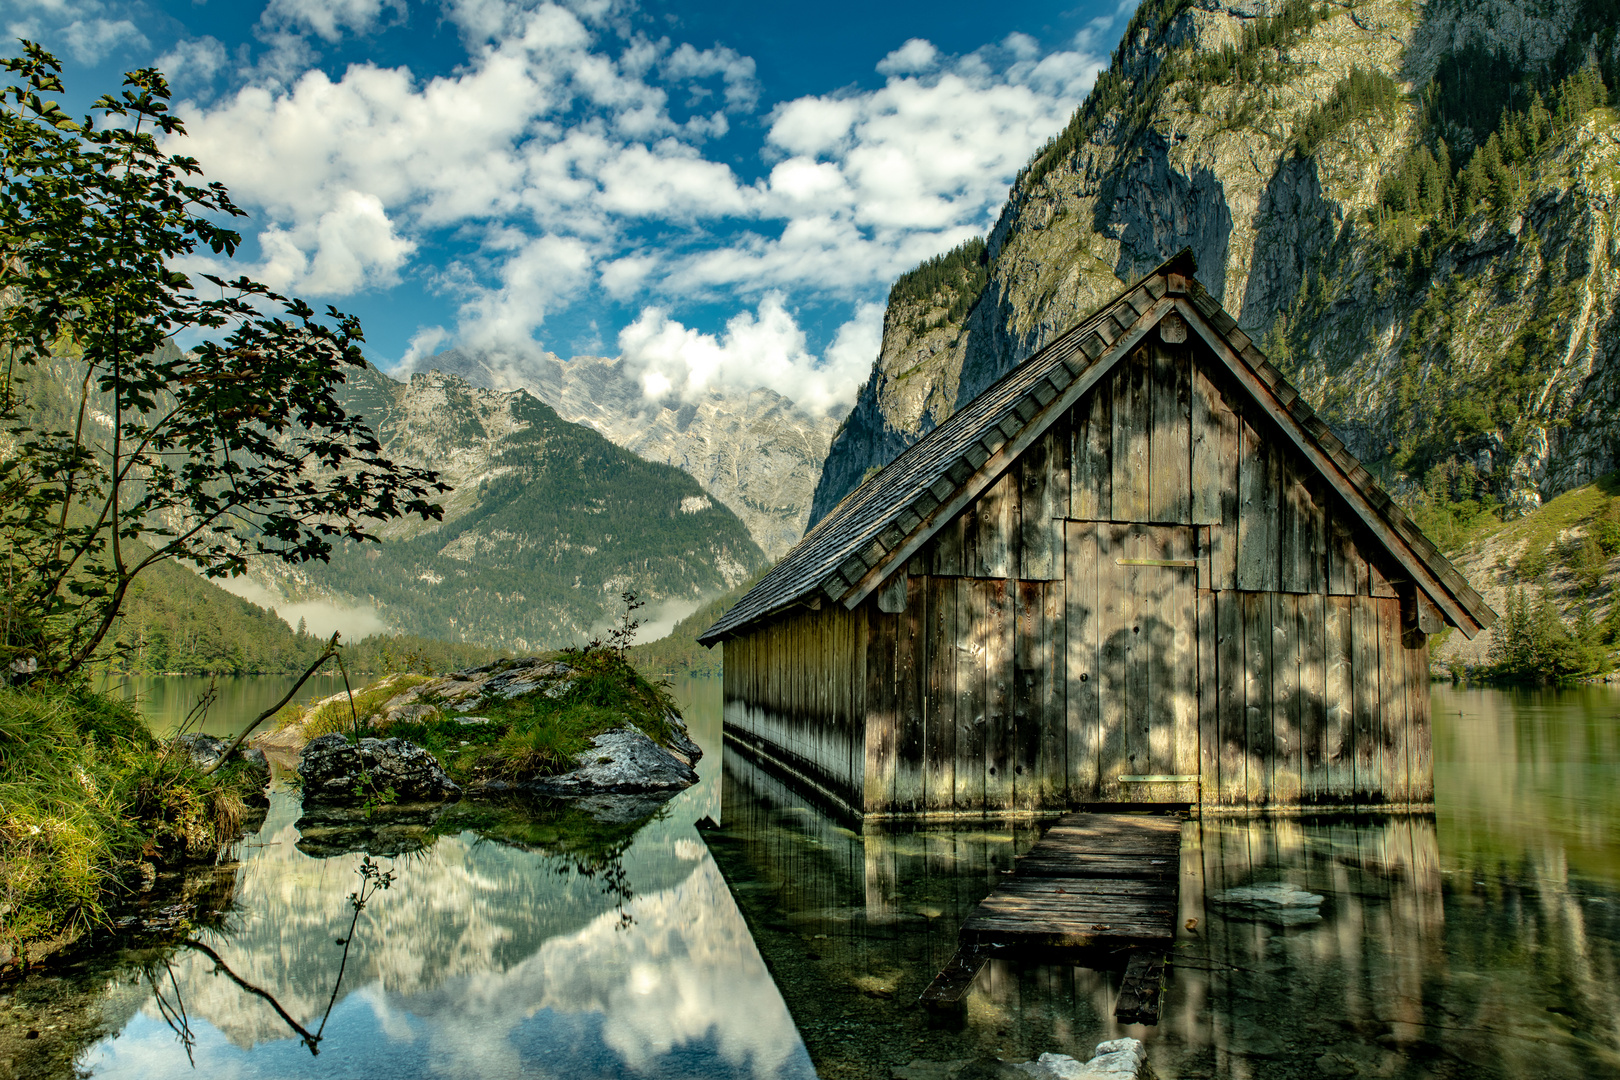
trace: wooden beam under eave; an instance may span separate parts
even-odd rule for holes
[[[1284,407],[1271,387],[1267,386],[1193,304],[1177,301],[1176,307],[1198,331],[1203,340],[1289,437],[1295,445],[1351,506],[1378,540],[1413,577],[1414,582],[1444,611],[1449,621],[1470,641],[1485,627],[1453,597],[1450,591],[1374,508],[1370,499],[1323,450]]]
[[[942,502],[907,540],[873,565],[842,599],[843,606],[852,610],[877,588],[888,574],[888,567],[905,562],[926,544],[943,524],[951,520],[988,487],[1012,461],[1040,437],[1089,390],[1173,308],[1175,303],[1168,295],[1153,304],[1121,333],[1099,357],[1060,395],[1051,400],[1016,436],[1000,446],[961,485],[954,496]]]

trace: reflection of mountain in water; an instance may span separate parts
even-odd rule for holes
[[[596,881],[575,872],[571,860],[528,851],[466,833],[444,837],[422,852],[391,861],[398,881],[370,904],[360,920],[342,994],[375,982],[387,996],[427,993],[451,980],[512,969],[534,954],[550,939],[576,934],[615,907],[615,898]],[[288,1012],[302,1022],[317,1018],[326,1006],[342,951],[332,941],[346,931],[352,913],[345,897],[356,887],[359,853],[319,860],[298,850],[297,800],[278,796],[257,841],[265,846],[247,850],[237,891],[239,906],[229,933],[202,935],[238,976],[273,993]],[[266,1003],[247,998],[228,980],[210,977],[212,962],[201,955],[177,956],[175,967],[192,1014],[215,1025],[240,1047],[289,1036],[287,1027]],[[689,874],[700,848],[653,834],[638,844],[627,871],[643,896],[673,887]]]
[[[643,1071],[675,1047],[710,1039],[725,1063],[758,1076],[776,1076],[801,1053],[793,1023],[713,863],[704,859],[680,884],[633,901],[634,927],[624,932],[611,914],[601,915],[575,933],[550,939],[531,956],[510,968],[476,971],[416,994],[386,994],[374,1003],[385,1026],[402,1023],[406,1014],[429,1021],[430,1056],[438,1060],[466,1063],[468,1077],[517,1072],[518,1049],[514,1044],[491,1049],[538,1011],[603,1014],[602,1039],[630,1071]]]

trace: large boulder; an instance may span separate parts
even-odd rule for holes
[[[311,740],[300,753],[298,771],[302,780],[305,803],[349,804],[365,802],[392,787],[396,802],[405,803],[455,801],[461,797],[461,790],[429,752],[405,740],[364,738],[356,745],[340,734],[330,734]]]
[[[526,790],[541,794],[560,796],[580,796],[602,794],[630,794],[679,790],[694,784],[698,778],[685,752],[666,750],[635,726],[625,725],[593,737],[591,748],[575,756],[576,769],[558,775],[536,778],[521,785]]]

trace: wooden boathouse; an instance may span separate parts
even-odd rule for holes
[[[1008,373],[850,494],[699,640],[724,646],[725,736],[856,816],[1039,813],[1111,803],[1196,804],[1207,810],[1432,806],[1428,637],[1449,624],[1470,639],[1496,616],[1195,279],[1191,252],[1182,252]]]

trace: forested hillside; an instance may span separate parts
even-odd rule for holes
[[[268,579],[286,595],[346,597],[373,604],[390,625],[405,632],[527,652],[580,642],[613,619],[625,589],[652,603],[720,594],[763,564],[765,557],[737,516],[707,496],[694,478],[676,467],[645,461],[588,428],[563,421],[550,407],[523,391],[501,393],[477,389],[458,377],[431,372],[399,384],[373,371],[348,386],[345,404],[371,421],[390,455],[441,470],[457,490],[446,500],[446,521],[436,525],[403,527],[382,544],[338,548],[329,564],[314,563]]]
[[[692,675],[716,676],[722,673],[723,651],[721,647],[707,648],[697,643],[697,637],[710,627],[760,580],[768,568],[764,568],[725,593],[711,600],[680,621],[661,639],[634,646],[632,650],[632,658],[637,667],[650,677]]]
[[[115,646],[106,650],[109,669],[139,674],[301,674],[320,653],[326,641],[290,626],[278,615],[231,594],[210,581],[174,564],[158,564],[134,583],[114,631]],[[410,667],[444,671],[486,663],[497,651],[476,645],[408,635],[380,635],[345,643],[345,662],[353,672],[377,672]]]

